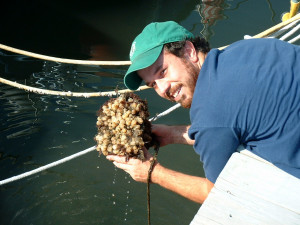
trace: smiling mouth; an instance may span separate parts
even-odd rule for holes
[[[173,91],[173,92],[169,94],[170,99],[172,99],[172,100],[177,102],[178,100],[179,99],[175,99],[178,97],[182,87],[181,85],[179,86],[175,88],[174,87],[175,91]]]

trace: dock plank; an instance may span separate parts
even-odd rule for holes
[[[212,225],[219,224],[228,224],[232,225],[239,224],[273,224],[300,225],[300,180],[283,171],[266,161],[258,157],[247,151],[243,151],[243,153],[237,153],[233,154],[217,180],[214,187],[208,197],[195,216],[190,225],[210,224]]]

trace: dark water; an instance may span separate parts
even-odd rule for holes
[[[229,1],[164,1],[160,0],[144,1],[52,1],[16,1],[7,2],[2,8],[0,30],[0,43],[38,53],[65,58],[103,60],[126,60],[131,42],[137,33],[149,22],[156,21],[175,20],[197,35],[202,34],[208,39],[213,47],[220,47],[241,39],[245,34],[254,35],[280,22],[281,13],[289,10],[289,1],[235,0]],[[109,162],[94,151],[86,155],[33,176],[0,187],[0,224],[147,224],[146,197],[146,185],[134,181],[122,171],[118,170]],[[96,145],[93,139],[96,133],[96,111],[108,97],[82,98],[36,95],[0,83],[0,176],[1,180],[26,172]],[[0,50],[0,76],[15,81],[35,87],[62,91],[89,92],[113,90],[117,87],[124,88],[122,78],[126,67],[106,68],[71,65],[46,62]],[[152,224],[189,224],[200,205],[189,201],[156,185],[151,185]],[[172,169],[193,175],[203,176],[203,168],[191,146],[172,145],[160,149],[159,162]],[[173,104],[160,98],[151,90],[137,93],[143,98],[148,100],[151,116],[170,108]],[[189,124],[188,110],[179,109],[156,122],[170,124]]]

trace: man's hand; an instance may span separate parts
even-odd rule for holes
[[[126,156],[108,155],[106,158],[111,161],[112,161],[115,166],[121,169],[130,174],[130,175],[135,181],[147,183],[148,173],[150,167],[152,156],[144,147],[143,151],[144,151],[145,158],[143,161],[139,159],[131,158],[126,162]],[[158,164],[156,161],[154,165]]]
[[[180,195],[186,198],[199,203],[203,203],[214,184],[205,178],[194,176],[189,175],[178,172],[168,169],[164,167],[160,164],[156,162],[151,175],[151,182],[159,185]],[[107,159],[111,161],[119,168],[130,174],[130,175],[135,181],[147,183],[148,173],[150,166],[152,157],[150,153],[144,148],[145,159],[146,160],[142,161],[138,159],[131,158],[126,162],[126,156],[107,155]]]

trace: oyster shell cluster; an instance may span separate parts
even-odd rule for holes
[[[129,157],[137,157],[143,160],[144,156],[142,149],[145,146],[150,148],[152,139],[151,134],[151,124],[148,120],[149,115],[147,101],[139,99],[139,96],[133,93],[128,93],[126,94],[122,94],[116,98],[112,98],[102,105],[98,112],[97,124],[98,132],[95,138],[97,145],[96,150],[104,155],[113,154]]]

